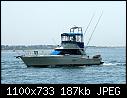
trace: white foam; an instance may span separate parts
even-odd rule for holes
[[[104,63],[102,64],[108,66],[113,65],[118,65],[115,63]]]

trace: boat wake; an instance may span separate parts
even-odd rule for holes
[[[117,65],[114,63],[103,63],[103,65],[108,66],[113,65]]]
[[[116,63],[112,63],[108,62],[110,63],[103,63],[104,66],[108,66],[115,65],[121,65],[119,66],[124,65],[126,66],[126,64],[124,63],[114,62]]]

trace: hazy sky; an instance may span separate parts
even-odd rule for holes
[[[100,46],[125,46],[126,44],[126,2],[124,1],[1,1],[1,44],[4,45],[34,45],[55,44],[60,44],[60,34],[64,32],[69,32],[70,28],[74,26],[74,25],[82,27],[84,32],[93,14],[95,13],[95,15],[92,22],[89,27],[84,37],[85,44],[87,43],[94,28],[101,14],[101,13],[103,9],[103,14],[99,23],[95,31],[89,44],[89,45]]]

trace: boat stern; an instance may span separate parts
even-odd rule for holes
[[[104,63],[102,60],[102,59],[101,55],[95,55],[94,54],[93,59],[98,59],[100,63],[99,64],[99,65]]]

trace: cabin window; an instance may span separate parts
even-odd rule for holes
[[[78,36],[77,34],[76,38],[76,42],[81,42],[81,36]]]
[[[61,36],[61,41],[69,41],[82,42],[83,38],[82,40],[82,35],[65,35]]]

